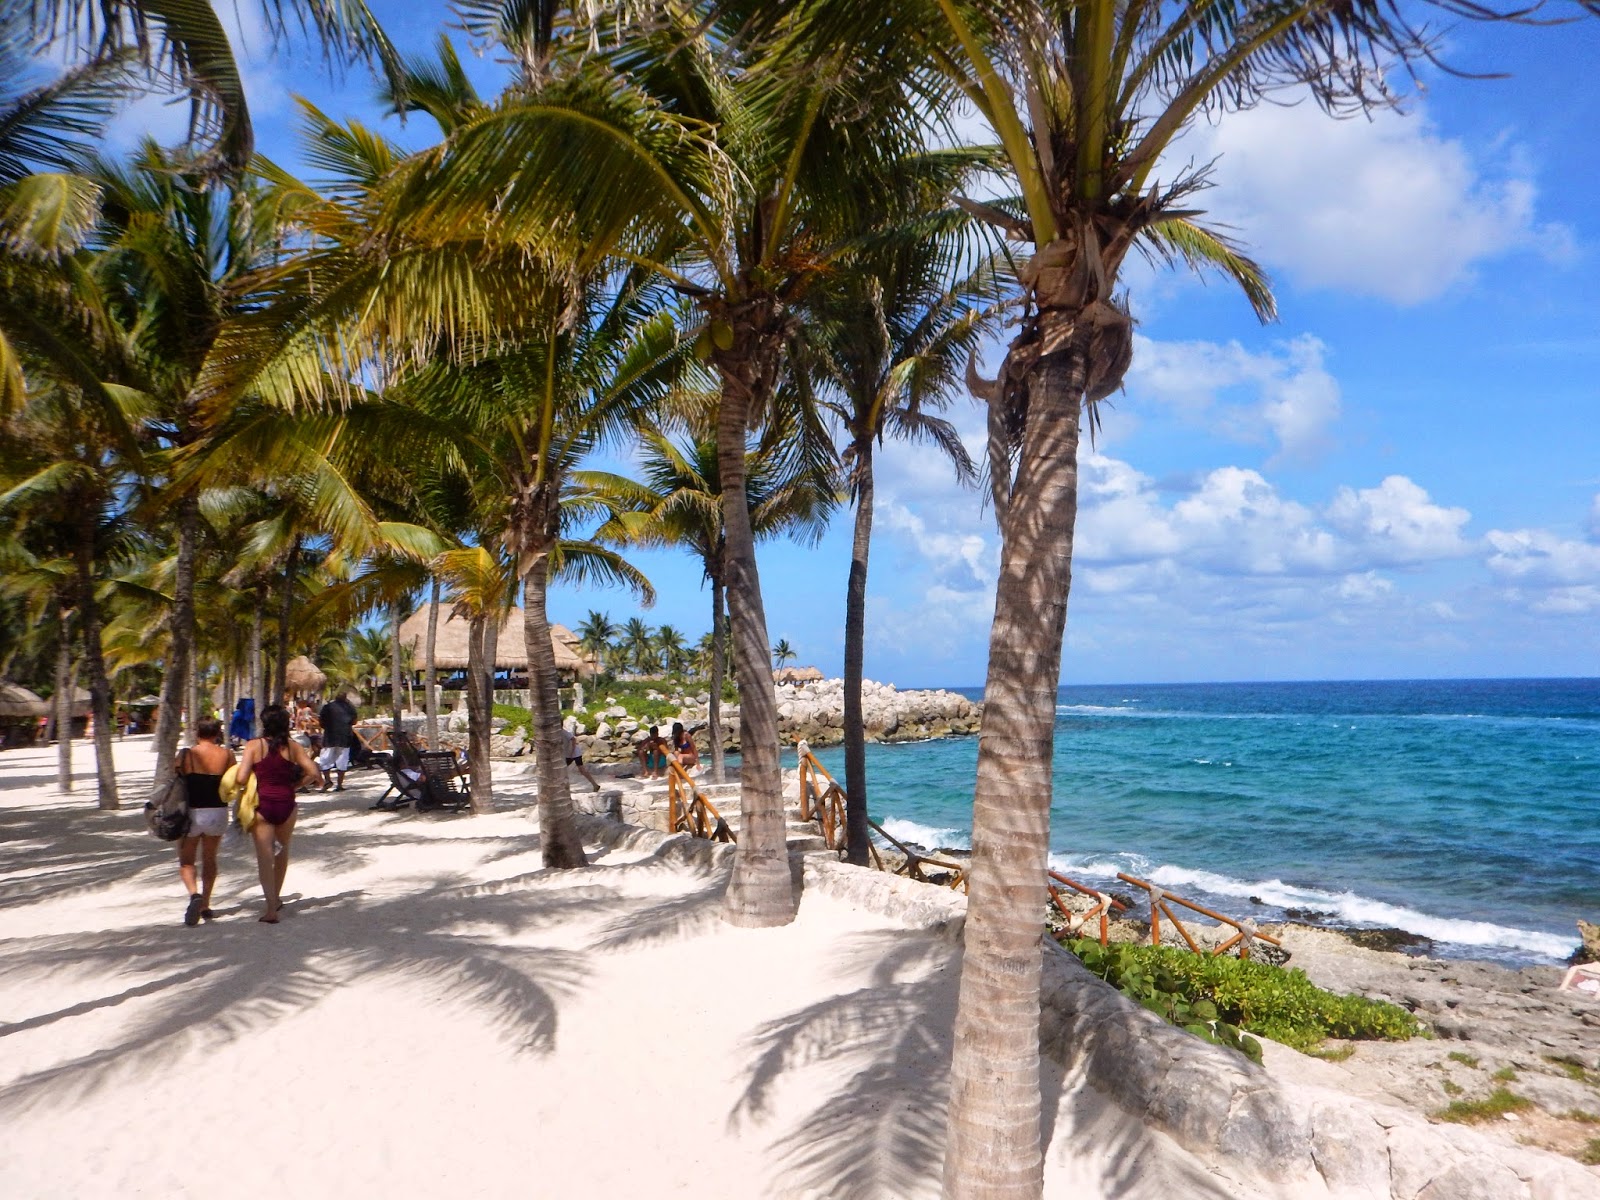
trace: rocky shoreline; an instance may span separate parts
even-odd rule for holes
[[[864,681],[863,710],[867,741],[904,742],[975,734],[981,726],[982,704],[945,690],[900,690],[893,685]],[[813,747],[835,745],[843,742],[843,680],[833,679],[810,684],[777,686],[779,734],[785,746],[803,738]],[[578,739],[587,761],[607,762],[631,759],[651,722],[629,716],[627,709],[606,699],[578,714]],[[694,732],[703,756],[706,751],[709,694],[649,693],[648,698],[678,705],[677,715],[658,722],[665,728],[675,719]],[[725,751],[736,753],[739,749],[739,706],[724,705],[720,713]]]

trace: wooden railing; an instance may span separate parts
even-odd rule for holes
[[[738,841],[736,836],[712,803],[700,792],[675,755],[669,753],[667,757],[668,779],[668,833],[686,832],[695,837],[727,843]]]
[[[1126,906],[1119,900],[1086,885],[1081,884],[1058,872],[1052,870],[1047,872],[1047,887],[1051,900],[1066,923],[1069,933],[1080,936],[1082,930],[1090,921],[1098,919],[1100,945],[1108,945],[1108,925],[1110,910],[1126,911]],[[1069,908],[1057,884],[1062,885],[1095,900],[1094,906],[1082,913],[1076,912]]]
[[[846,792],[808,750],[803,740],[799,745],[799,796],[800,819],[805,822],[816,821],[827,846],[831,850],[844,850],[846,843]]]
[[[1197,954],[1204,952],[1170,906],[1176,904],[1235,930],[1234,935],[1218,945],[1211,953],[1218,955],[1224,954],[1235,947],[1241,960],[1249,958],[1257,940],[1281,948],[1281,941],[1274,936],[1258,931],[1251,920],[1237,921],[1196,903],[1164,891],[1159,886],[1119,871],[1117,878],[1146,891],[1150,899],[1151,945],[1161,945],[1161,919],[1164,915],[1178,931],[1190,949]]]

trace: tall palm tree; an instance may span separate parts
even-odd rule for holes
[[[659,656],[659,664],[663,670],[669,674],[675,674],[681,670],[687,653],[682,633],[670,625],[663,625],[657,630],[654,640],[654,648]]]
[[[610,620],[609,615],[595,610],[590,610],[586,619],[579,627],[580,645],[590,657],[590,661],[597,672],[605,668],[607,656],[611,653],[613,640],[621,630]]]
[[[743,35],[751,14],[718,4],[709,15],[683,7],[652,10],[650,24],[618,38],[616,49],[584,53],[582,68],[517,91],[482,115],[461,123],[438,151],[424,156],[403,182],[411,206],[447,228],[477,222],[493,203],[495,236],[537,245],[578,246],[586,262],[618,253],[662,276],[693,298],[703,320],[699,348],[718,374],[717,437],[725,539],[724,559],[735,656],[742,683],[742,831],[723,914],[735,924],[776,925],[792,919],[796,903],[788,867],[768,640],[746,492],[745,465],[750,434],[775,400],[789,347],[801,332],[796,304],[861,234],[895,210],[910,176],[920,119],[895,70],[904,58],[897,42],[870,36],[839,47],[826,70],[799,71],[788,53],[793,36],[755,42]]]
[[[951,0],[901,0],[869,10],[848,0],[796,0],[763,6],[762,20],[781,23],[797,15],[839,42],[891,34],[922,61],[906,76],[919,96],[940,90],[966,99],[993,132],[1019,203],[962,203],[1031,254],[1018,273],[1027,308],[994,382],[973,381],[989,412],[989,484],[1002,542],[975,802],[971,887],[957,1022],[944,1182],[947,1197],[1036,1197],[1042,1186],[1039,1104],[1038,990],[1054,727],[1077,506],[1077,458],[1083,413],[1118,387],[1132,359],[1131,321],[1114,292],[1126,257],[1136,247],[1157,261],[1213,269],[1236,282],[1262,319],[1273,316],[1273,300],[1260,270],[1223,235],[1199,223],[1193,201],[1209,170],[1167,153],[1196,116],[1249,107],[1276,93],[1297,93],[1336,113],[1391,103],[1392,69],[1432,58],[1434,42],[1387,0],[1335,5],[1228,0],[1224,4],[1169,7],[1109,0],[1029,0],[982,6]],[[1500,17],[1490,6],[1440,4],[1457,16]]]
[[[786,639],[781,639],[770,648],[775,669],[780,669],[797,657],[797,653]]]
[[[640,617],[633,617],[624,623],[620,633],[620,644],[633,670],[640,673],[647,673],[651,671],[654,657],[654,632]]]
[[[949,459],[960,482],[974,481],[976,471],[954,425],[938,415],[962,386],[964,366],[994,326],[1003,281],[994,261],[985,259],[968,271],[972,251],[960,212],[948,209],[946,196],[930,193],[921,212],[909,213],[903,224],[866,246],[847,274],[819,297],[821,356],[830,386],[823,402],[841,424],[846,442],[843,453],[855,517],[845,610],[843,725],[845,756],[847,861],[865,866],[869,855],[868,795],[862,691],[864,668],[867,575],[874,513],[874,453],[885,436],[926,444]]]
[[[726,772],[720,711],[726,662],[726,611],[727,553],[718,446],[715,431],[704,423],[691,426],[681,444],[663,433],[646,431],[640,435],[639,483],[633,509],[600,529],[597,536],[625,543],[683,547],[698,558],[711,592],[713,624],[710,639],[708,726],[713,781],[723,782]],[[821,452],[824,443],[810,434],[791,409],[784,410],[747,454],[744,473],[750,525],[757,541],[784,535],[812,545],[820,539],[836,497],[831,464]],[[738,675],[742,689],[747,677]]]

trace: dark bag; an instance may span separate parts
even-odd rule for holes
[[[175,773],[170,781],[154,791],[144,806],[145,821],[151,834],[165,841],[179,840],[186,835],[190,822],[187,780],[183,774]]]

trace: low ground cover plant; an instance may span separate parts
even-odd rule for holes
[[[1173,1023],[1213,1043],[1229,1046],[1260,1063],[1260,1044],[1248,1034],[1259,1034],[1302,1051],[1316,1050],[1327,1037],[1354,1040],[1403,1040],[1426,1033],[1413,1015],[1399,1006],[1352,995],[1337,995],[1314,986],[1300,969],[1285,969],[1262,962],[1192,952],[1185,949],[1122,944],[1103,947],[1091,939],[1070,939],[1061,943],[1092,972]]]

